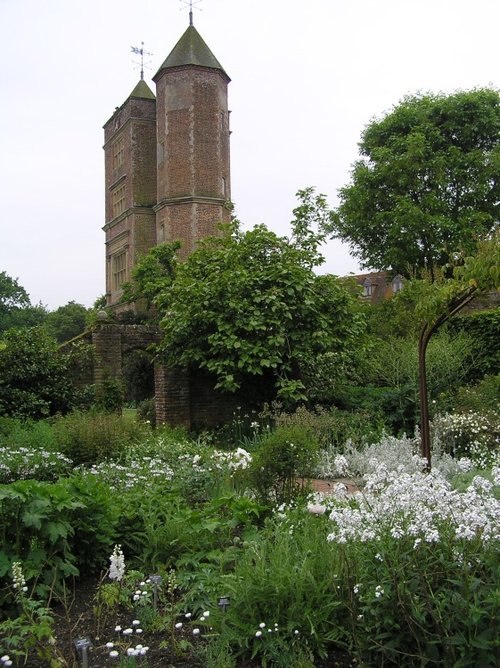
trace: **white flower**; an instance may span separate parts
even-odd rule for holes
[[[257,638],[262,636],[262,631],[258,630],[260,631],[258,631],[255,633],[255,637],[257,637]]]
[[[123,578],[125,571],[125,564],[124,555],[121,549],[121,545],[115,545],[112,555],[110,556],[110,560],[109,579],[121,581]]]
[[[140,625],[140,620],[135,619],[135,620],[132,621],[132,626],[136,626]]]
[[[262,622],[262,623],[259,624],[259,626],[261,629],[265,628],[266,624]]]
[[[200,629],[198,628],[194,628],[193,631],[193,635],[197,636],[198,635],[200,634]]]
[[[175,628],[177,629],[181,629],[183,626],[182,622],[179,622],[175,624]]]
[[[115,650],[113,650],[109,652],[109,656],[112,658],[117,658],[119,656],[119,652]]]

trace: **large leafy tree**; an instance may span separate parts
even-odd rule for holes
[[[54,337],[59,343],[69,341],[85,331],[87,323],[87,319],[90,310],[74,301],[71,301],[46,315],[45,326],[50,335]]]
[[[184,264],[172,263],[172,247],[165,247],[164,252],[155,248],[134,273],[135,282],[145,281],[148,297],[158,309],[164,334],[161,352],[167,364],[174,366],[203,368],[213,376],[219,388],[232,392],[257,388],[261,401],[274,395],[287,402],[305,399],[308,380],[314,376],[323,359],[328,359],[333,375],[343,373],[353,352],[361,344],[364,325],[357,298],[333,276],[318,276],[314,270],[324,261],[319,251],[323,236],[318,230],[329,217],[329,210],[323,197],[308,189],[299,192],[300,204],[295,210],[291,238],[279,236],[261,224],[244,233],[235,221],[220,236],[204,239]]]
[[[38,325],[44,321],[46,314],[46,309],[41,305],[35,306],[31,304],[30,298],[26,290],[19,284],[18,280],[11,277],[4,271],[0,272],[0,333],[1,333],[13,327],[28,327]]]
[[[348,242],[364,266],[408,276],[419,274],[422,269],[433,274],[435,269],[450,262],[457,251],[473,253],[478,240],[491,231],[500,218],[500,94],[497,90],[480,89],[446,96],[429,94],[407,97],[381,120],[374,120],[364,130],[360,144],[361,159],[353,165],[351,183],[340,190],[340,205],[333,218],[331,228],[336,236]]]

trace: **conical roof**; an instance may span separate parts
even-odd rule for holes
[[[154,100],[156,99],[154,94],[149,87],[146,82],[141,78],[130,95],[128,99],[132,98],[145,99],[150,99]]]
[[[181,37],[159,69],[153,80],[155,80],[163,69],[166,69],[191,65],[220,70],[229,81],[229,77],[225,71],[194,26],[190,25]]]

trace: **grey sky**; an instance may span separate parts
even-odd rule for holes
[[[232,193],[239,216],[247,228],[261,222],[286,235],[297,190],[312,184],[335,206],[337,190],[349,181],[349,167],[356,158],[360,133],[371,118],[385,113],[407,93],[499,86],[498,27],[500,23],[500,3],[496,0],[204,0],[194,18],[196,27],[232,79],[229,89],[232,131]],[[54,309],[72,299],[88,305],[104,292],[104,206],[102,125],[129,94],[140,76],[129,47],[145,42],[145,49],[153,53],[145,78],[154,91],[151,78],[188,25],[188,13],[177,0],[0,0],[2,35],[0,127],[0,188],[1,204],[0,269],[19,279],[35,303],[39,301]],[[357,270],[357,264],[340,244],[331,242],[326,250],[327,270],[340,275]]]

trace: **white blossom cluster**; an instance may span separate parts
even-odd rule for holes
[[[220,467],[220,466],[228,468],[232,472],[245,469],[250,465],[252,458],[249,452],[239,446],[235,451],[227,452],[214,450],[211,458],[215,465]]]
[[[481,476],[476,476],[465,492],[455,491],[441,473],[435,470],[427,474],[420,471],[409,473],[402,466],[393,472],[380,464],[374,473],[366,476],[364,492],[356,494],[348,504],[339,505],[330,512],[333,529],[327,540],[342,543],[350,541],[377,541],[388,535],[395,539],[412,538],[415,549],[422,542],[431,543],[439,541],[443,532],[452,533],[453,538],[470,540],[479,536],[483,542],[495,541],[500,538],[500,503],[493,494],[493,484]]]
[[[331,450],[326,450],[322,453],[316,474],[320,478],[326,479],[331,478],[361,476],[366,475],[382,466],[389,471],[401,470],[407,473],[417,473],[425,467],[427,461],[419,455],[420,441],[418,434],[415,438],[386,436],[377,443],[373,444],[359,451],[348,442],[343,455]],[[456,459],[439,447],[439,442],[434,442],[432,461],[433,468],[437,469],[447,478],[470,470],[473,466],[472,460],[464,457]]]
[[[21,562],[12,562],[12,573],[13,587],[17,592],[27,593],[28,589],[22,569],[22,565]]]
[[[434,439],[442,449],[455,456],[466,455],[472,462],[475,467],[483,469],[500,463],[500,420],[498,416],[492,413],[484,414],[471,411],[466,413],[438,415],[433,420],[432,428]]]
[[[202,454],[198,453],[194,455],[183,455],[179,458],[182,463],[190,465],[192,471],[200,473],[219,471],[223,472],[226,471],[233,472],[238,470],[242,470],[248,467],[252,460],[251,454],[242,448],[238,448],[234,451],[222,451],[214,450]]]
[[[4,446],[0,448],[0,483],[6,484],[24,479],[36,479],[51,480],[68,471],[72,465],[72,461],[61,453],[57,452],[52,452],[44,450],[24,447]]]
[[[115,545],[114,549],[110,557],[109,579],[120,581],[123,579],[125,572],[125,561],[123,552],[120,545]]]
[[[149,483],[152,479],[172,480],[174,473],[170,466],[163,461],[163,460],[147,456],[140,459],[131,461],[126,465],[119,464],[111,461],[101,462],[100,464],[94,465],[89,469],[80,469],[83,475],[94,475],[105,480],[111,489],[118,491],[121,489],[129,489]]]

